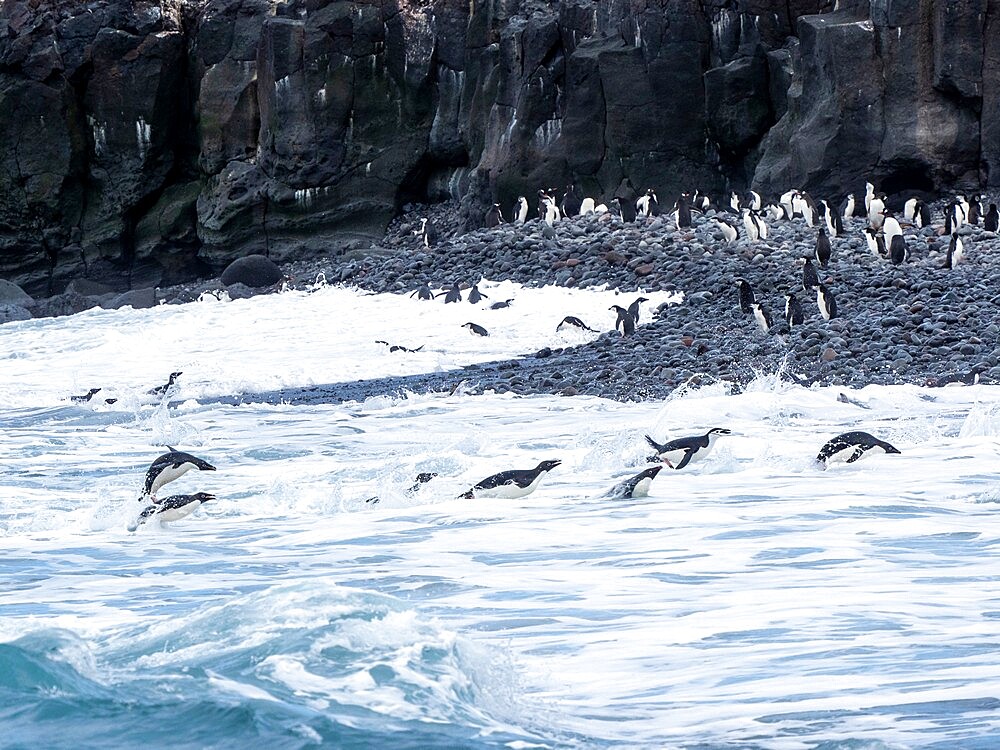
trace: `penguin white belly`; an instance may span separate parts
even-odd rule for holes
[[[866,448],[857,444],[850,444],[827,457],[826,464],[835,463],[852,463],[870,455],[879,454],[884,454],[885,450],[880,446],[874,446]]]
[[[185,462],[176,467],[172,465],[166,467],[157,475],[152,484],[151,489],[152,494],[155,496],[157,490],[166,484],[176,480],[190,470],[197,467],[192,462]]]
[[[580,210],[579,214],[584,215],[595,212],[595,203],[594,199],[589,197],[583,199]]]
[[[652,478],[647,477],[637,482],[631,494],[631,498],[639,498],[648,496],[652,482]]]
[[[193,501],[179,508],[171,508],[155,514],[155,517],[164,522],[170,522],[179,520],[188,516],[201,506],[201,502]]]
[[[532,493],[537,487],[545,473],[545,471],[536,477],[529,485],[522,487],[512,482],[493,488],[477,489],[473,491],[474,497],[480,498],[517,499]]]

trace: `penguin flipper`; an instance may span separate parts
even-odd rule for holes
[[[473,489],[469,489],[469,490],[462,494],[457,497],[463,499],[474,499],[474,493]]]
[[[695,452],[695,451],[688,449],[685,453],[683,457],[679,463],[674,467],[677,470],[683,469],[687,465],[688,465]]]
[[[662,452],[663,446],[657,442],[648,435],[645,435],[645,438],[648,444],[659,452]]]
[[[858,461],[864,454],[866,450],[862,447],[857,447],[849,458],[846,459],[846,463],[852,463]]]

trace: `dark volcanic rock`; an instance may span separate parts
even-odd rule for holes
[[[248,287],[255,288],[271,286],[281,281],[283,277],[281,270],[272,260],[260,255],[250,255],[233,261],[221,274],[221,280],[224,285],[242,284]]]

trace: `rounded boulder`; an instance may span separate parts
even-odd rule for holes
[[[221,280],[224,285],[243,284],[252,288],[268,287],[276,284],[282,280],[283,274],[277,265],[267,257],[255,254],[243,257],[232,262],[222,273]]]

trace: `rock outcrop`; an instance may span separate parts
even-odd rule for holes
[[[486,3],[432,0],[6,0],[0,14],[0,274],[35,296],[62,292],[72,279],[94,278],[118,291],[169,284],[218,272],[236,258],[257,253],[278,261],[307,254],[337,254],[372,243],[405,203],[461,199],[467,224],[479,225],[486,206],[499,200],[508,216],[517,196],[574,182],[584,194],[609,200],[627,177],[637,188],[654,187],[668,206],[681,188],[718,192],[753,185],[766,192],[794,185],[833,195],[858,188],[873,175],[888,192],[909,187],[928,190],[1000,183],[1000,88],[993,79],[1000,63],[1000,0],[840,0],[759,0],[496,0]]]

